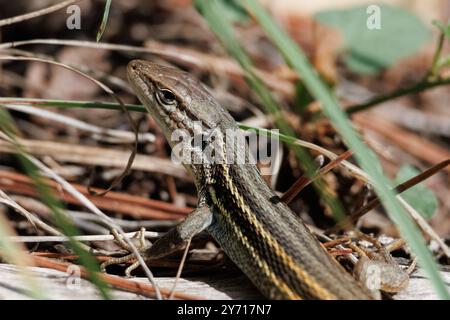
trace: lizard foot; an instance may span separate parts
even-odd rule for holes
[[[126,268],[125,273],[126,277],[131,277],[131,272],[138,268],[139,264],[134,253],[130,253],[122,257],[114,257],[109,259],[101,264],[100,267],[101,271],[106,273],[106,267],[110,265],[114,265],[119,264],[126,263],[134,261],[130,266]],[[140,254],[145,252],[149,247],[146,243],[145,238],[145,228],[142,227],[133,237],[139,239],[139,244],[137,248]],[[129,252],[133,251],[132,250],[115,228],[111,231],[118,245],[122,248]]]

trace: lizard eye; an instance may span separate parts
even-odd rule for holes
[[[156,95],[157,98],[160,103],[166,105],[174,105],[177,103],[175,95],[170,90],[166,89],[159,89]]]

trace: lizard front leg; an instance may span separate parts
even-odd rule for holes
[[[150,247],[145,251],[145,259],[156,259],[161,258],[185,247],[189,239],[190,239],[208,227],[212,221],[212,213],[208,206],[204,206],[196,209],[189,214],[185,219],[159,239]]]
[[[185,247],[189,240],[212,224],[212,211],[206,206],[202,206],[192,211],[183,221],[170,230],[159,239],[152,246],[144,246],[138,249],[143,255],[145,260],[157,259],[162,258],[172,253]],[[108,265],[127,262],[136,258],[132,253],[123,257],[117,258],[112,258],[102,264],[102,271]],[[127,268],[125,272],[127,276],[130,276],[132,271],[139,266],[139,262],[135,262]],[[120,238],[116,240],[120,243],[122,243]]]

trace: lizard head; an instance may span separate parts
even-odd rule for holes
[[[225,123],[229,122],[234,123],[234,121],[226,110],[216,101],[208,90],[194,77],[188,73],[175,68],[159,65],[143,60],[133,60],[128,65],[127,72],[129,81],[138,97],[152,116],[163,130],[167,138],[170,138],[171,133],[177,129],[183,129],[195,134],[195,129],[194,124],[199,125],[205,130],[211,130]]]

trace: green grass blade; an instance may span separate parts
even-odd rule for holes
[[[111,3],[113,1],[109,0],[106,0],[105,7],[101,23],[96,36],[96,41],[99,42],[106,28],[107,22],[108,20]]]
[[[344,139],[347,145],[352,149],[359,164],[373,179],[375,189],[389,215],[398,227],[402,235],[408,243],[433,284],[438,295],[444,299],[450,299],[450,295],[437,267],[435,261],[417,227],[397,201],[394,194],[389,188],[389,181],[379,169],[381,166],[378,159],[373,153],[359,138],[352,128],[350,121],[340,107],[335,97],[322,82],[304,54],[297,44],[280,28],[263,8],[255,0],[245,0],[244,2],[255,18],[282,53],[290,66],[299,74],[310,93],[322,104],[324,112]]]
[[[85,101],[44,99],[25,98],[5,97],[0,97],[0,104],[20,104],[25,106],[28,105],[46,107],[53,107],[62,109],[77,108],[88,108],[105,109],[116,110],[121,111],[120,105],[117,103],[102,102],[90,101]],[[142,112],[146,112],[145,108],[141,105],[130,104],[126,104],[125,106],[127,110],[132,111]]]

